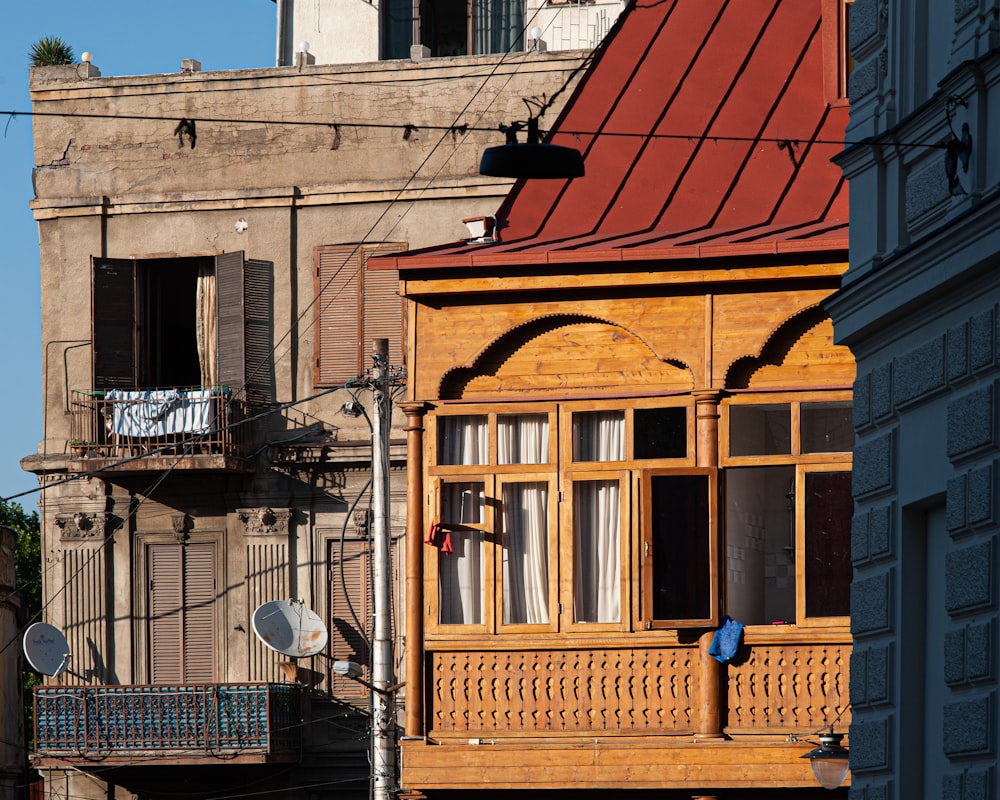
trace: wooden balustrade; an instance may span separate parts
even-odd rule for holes
[[[671,647],[545,650],[432,652],[429,666],[427,707],[430,735],[456,735],[486,738],[509,735],[697,733],[700,680],[698,647],[688,645]],[[744,662],[724,666],[721,706],[726,733],[774,733],[811,731],[830,723],[847,703],[849,644],[753,646]],[[844,716],[837,725],[844,728],[848,721]]]

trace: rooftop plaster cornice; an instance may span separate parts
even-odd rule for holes
[[[465,182],[429,187],[416,186],[403,190],[376,188],[379,184],[346,188],[329,185],[309,187],[278,187],[267,189],[224,190],[180,193],[163,193],[127,195],[114,198],[95,196],[35,199],[29,203],[36,221],[50,220],[75,216],[116,215],[202,211],[226,211],[255,208],[311,207],[435,199],[503,198],[509,189],[511,181]]]
[[[343,65],[319,65],[300,68],[281,67],[147,75],[80,77],[75,69],[52,68],[32,69],[29,84],[32,104],[79,99],[121,98],[133,95],[262,89],[300,88],[313,86],[330,88],[332,79],[339,84],[382,84],[390,82],[408,83],[458,77],[481,78],[514,74],[566,71],[568,64],[583,61],[590,51],[560,51],[555,53],[535,52],[517,54],[442,58],[417,61],[385,61]]]

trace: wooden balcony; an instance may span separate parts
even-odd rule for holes
[[[70,763],[85,769],[88,763],[132,765],[175,763],[183,764],[256,763],[296,761],[300,752],[301,688],[291,684],[217,684],[193,685],[40,687],[35,690],[35,765]]]
[[[596,645],[588,649],[539,648],[498,651],[447,648],[428,654],[427,738],[403,742],[403,784],[411,789],[514,788],[648,788],[817,786],[807,760],[800,757],[814,745],[787,741],[791,734],[809,734],[837,720],[837,730],[846,731],[849,725],[848,698],[850,644],[847,637],[830,637],[829,642],[801,633],[791,642],[763,641],[742,649],[741,656],[706,678],[698,643],[628,648]],[[706,680],[716,681],[721,729],[706,736],[700,722]]]
[[[232,397],[227,388],[190,390],[138,390],[72,391],[70,400],[71,432],[68,446],[72,456],[71,469],[75,471],[109,471],[124,472],[166,469],[227,469],[247,472],[253,468],[245,457],[247,450],[246,404]]]

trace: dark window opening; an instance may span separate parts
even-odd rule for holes
[[[634,458],[639,459],[672,458],[684,458],[687,454],[687,410],[683,407],[668,407],[668,408],[634,409]]]
[[[649,508],[652,567],[650,589],[652,596],[652,619],[657,620],[709,620],[712,616],[712,566],[710,512],[710,481],[707,475],[654,475],[650,476]]]
[[[850,613],[850,587],[852,572],[850,553],[850,531],[853,509],[851,472],[815,472],[805,474],[806,505],[805,510],[805,544],[806,616],[813,617],[846,616]]]
[[[154,260],[137,262],[138,336],[138,383],[144,388],[192,388],[202,386],[202,376],[198,352],[196,298],[200,259],[179,259],[170,261]],[[211,259],[204,269],[211,269]]]

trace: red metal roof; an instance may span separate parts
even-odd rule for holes
[[[401,268],[684,258],[747,254],[847,250],[848,196],[841,170],[829,161],[840,151],[848,118],[847,103],[830,96],[837,84],[839,0],[639,0],[629,6],[554,126],[550,141],[579,148],[585,159],[586,176],[571,180],[520,180],[497,213],[501,242],[487,245],[456,245],[415,252],[379,266]]]

